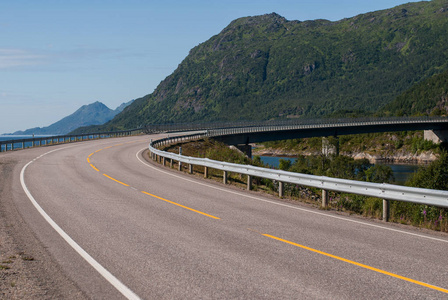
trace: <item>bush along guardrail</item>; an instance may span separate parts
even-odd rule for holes
[[[173,161],[177,161],[179,170],[182,170],[182,164],[187,164],[189,167],[189,172],[193,174],[193,166],[200,166],[204,167],[204,177],[208,177],[209,169],[215,169],[223,171],[223,183],[226,184],[229,172],[247,175],[247,189],[250,190],[252,186],[252,179],[256,177],[270,179],[279,182],[279,196],[284,197],[284,184],[288,183],[317,188],[322,189],[322,207],[327,209],[329,202],[328,191],[350,193],[365,196],[375,197],[383,199],[383,220],[387,222],[389,218],[389,201],[394,200],[441,207],[448,208],[448,191],[435,190],[401,186],[397,185],[375,183],[326,177],[275,170],[247,165],[242,165],[212,160],[205,158],[200,158],[184,156],[180,153],[178,154],[162,151],[157,148],[165,145],[203,138],[209,135],[206,131],[198,134],[170,137],[150,142],[149,149],[151,158],[165,166],[169,159],[171,167],[173,166]]]
[[[38,137],[22,139],[16,139],[10,140],[0,141],[0,152],[4,152],[9,151],[29,148],[52,145],[68,143],[106,138],[121,137],[133,135],[143,132],[143,129],[132,129],[132,130],[97,133],[84,134],[76,135],[62,135],[58,136]]]

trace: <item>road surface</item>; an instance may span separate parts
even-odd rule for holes
[[[2,158],[18,161],[12,173],[12,200],[24,222],[63,274],[85,298],[100,299],[364,299],[448,299],[448,235],[433,233],[315,209],[298,204],[284,202],[271,197],[206,180],[148,162],[143,156],[151,135],[125,138],[101,140],[1,153]]]

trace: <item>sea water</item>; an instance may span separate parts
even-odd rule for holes
[[[416,172],[421,165],[417,164],[399,164],[383,163],[379,162],[378,164],[383,164],[381,165],[389,166],[392,170],[395,179],[394,183],[402,185],[412,176],[414,172]],[[293,164],[296,159],[292,157],[287,157],[265,156],[260,156],[261,161],[266,165],[271,167],[278,168],[280,161],[280,159],[287,160],[291,161]]]

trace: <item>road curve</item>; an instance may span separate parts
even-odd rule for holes
[[[20,151],[5,154],[19,162],[15,172],[13,186],[15,204],[26,223],[63,271],[88,298],[97,299],[228,299],[232,298],[243,299],[376,299],[380,298],[439,299],[448,297],[448,260],[445,253],[448,248],[448,236],[352,217],[348,217],[284,202],[252,192],[248,192],[177,172],[146,161],[142,154],[152,136],[141,136],[128,138],[101,140]]]

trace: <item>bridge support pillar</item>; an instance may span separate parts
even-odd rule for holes
[[[244,145],[236,145],[235,147],[244,153],[247,157],[252,158],[252,146],[247,144],[242,144]]]
[[[339,154],[339,139],[337,136],[335,137],[326,138],[328,137],[322,137],[322,154],[327,157],[331,155],[335,155],[338,156]]]
[[[327,190],[322,190],[322,206],[323,208],[327,208],[329,204],[329,194]]]
[[[390,211],[390,202],[389,200],[383,199],[383,218],[382,218],[384,222],[388,222],[389,221]]]
[[[427,140],[431,141],[435,143],[439,144],[443,142],[448,142],[448,130],[425,130],[424,133],[424,139]]]

